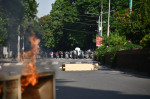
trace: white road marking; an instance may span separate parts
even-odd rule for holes
[[[46,69],[46,70],[50,68],[48,67],[43,68]]]
[[[70,64],[70,62],[65,62],[62,64]]]
[[[81,62],[76,62],[76,64],[81,64]]]
[[[21,62],[17,63],[15,64],[17,65],[23,65],[23,63]]]
[[[47,63],[48,62],[43,62],[39,65],[46,65]]]
[[[4,63],[3,67],[4,66],[9,66],[11,64],[9,63]]]
[[[58,64],[58,62],[52,62],[52,64]]]

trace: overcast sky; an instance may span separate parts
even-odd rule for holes
[[[39,2],[38,10],[38,14],[37,15],[39,18],[50,13],[51,8],[52,10],[51,4],[55,2],[55,0],[36,0],[37,2],[38,4]]]

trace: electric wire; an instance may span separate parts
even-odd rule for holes
[[[89,32],[76,30],[65,28],[63,28],[63,29],[71,31],[77,32],[90,33],[97,33],[95,32]]]

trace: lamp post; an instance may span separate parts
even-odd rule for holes
[[[103,30],[102,25],[102,21],[103,9],[103,0],[101,0],[101,31],[100,35],[102,38],[102,32]]]
[[[109,23],[110,19],[110,0],[109,1],[109,5],[108,18],[108,28],[107,33],[107,37],[109,37],[109,33],[110,25]]]
[[[130,7],[130,14],[132,11],[132,0],[130,0],[129,9]]]
[[[17,55],[18,61],[20,61],[20,24],[18,27],[18,42],[17,49],[17,53],[18,57]]]

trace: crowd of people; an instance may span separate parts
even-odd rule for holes
[[[92,60],[94,52],[94,51],[89,50],[85,51],[79,50],[81,51],[74,50],[72,51],[60,51],[52,52],[54,51],[49,52],[49,54],[44,57],[57,58],[63,58],[70,59],[68,58],[75,59],[80,59],[87,58],[85,59],[91,58]]]

